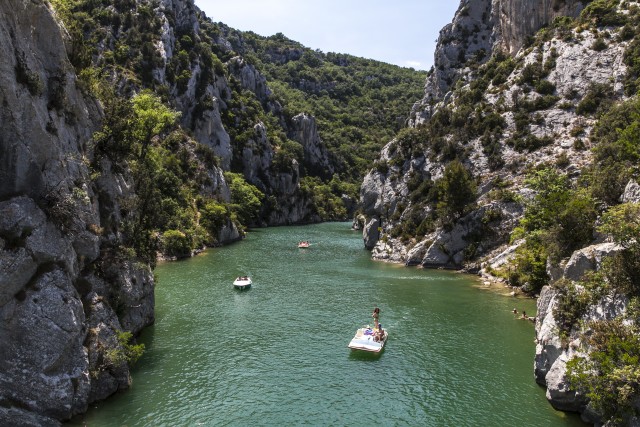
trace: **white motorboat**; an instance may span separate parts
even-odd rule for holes
[[[247,276],[240,276],[235,279],[233,283],[233,286],[238,289],[246,289],[251,287],[252,283],[251,278]]]
[[[377,329],[373,329],[367,326],[357,330],[355,335],[348,345],[349,348],[356,350],[360,350],[377,353],[382,351],[388,337],[388,331],[384,328],[382,337],[380,337]]]

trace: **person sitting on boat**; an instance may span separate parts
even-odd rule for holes
[[[381,325],[379,324],[378,323],[378,328],[375,334],[374,339],[374,340],[378,342],[382,342],[384,338],[384,330],[383,330]]]

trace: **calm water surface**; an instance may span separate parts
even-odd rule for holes
[[[352,231],[344,222],[300,227],[286,227],[252,231],[245,241],[182,262],[161,264],[157,269],[156,324],[146,330],[141,339],[148,349],[133,371],[133,388],[106,401],[70,424],[94,426],[283,426],[298,425],[345,426],[371,425],[414,426],[581,426],[579,418],[554,411],[533,379],[534,332],[532,323],[514,319],[511,308],[536,312],[533,300],[512,299],[479,288],[473,278],[449,272],[421,270],[373,262],[362,246],[361,233]],[[391,334],[382,355],[353,352],[346,347],[357,327],[370,323],[373,306],[381,307],[380,322]],[[232,288],[234,277],[249,274],[255,283],[250,290],[240,291]],[[299,240],[311,240],[311,249],[297,249]]]

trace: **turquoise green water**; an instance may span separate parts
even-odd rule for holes
[[[97,406],[72,424],[94,426],[212,426],[287,425],[353,426],[364,425],[419,426],[580,426],[579,418],[554,411],[533,379],[534,334],[533,323],[514,319],[512,307],[534,314],[535,301],[509,298],[478,288],[473,278],[450,272],[421,270],[373,262],[362,246],[361,233],[350,230],[349,224],[333,223],[299,227],[286,227],[252,231],[244,242],[209,251],[188,261],[162,264],[157,268],[156,322],[141,338],[148,350],[133,371],[133,388]],[[357,327],[370,323],[373,306],[381,307],[380,321],[390,334],[382,355],[354,352],[346,348]],[[232,279],[241,274],[251,275],[255,285],[246,291],[233,290]],[[311,240],[311,249],[297,249],[299,240]]]

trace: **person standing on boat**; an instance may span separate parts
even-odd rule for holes
[[[373,311],[372,316],[374,320],[374,326],[377,330],[379,323],[379,317],[380,309],[377,307],[375,307]]]

